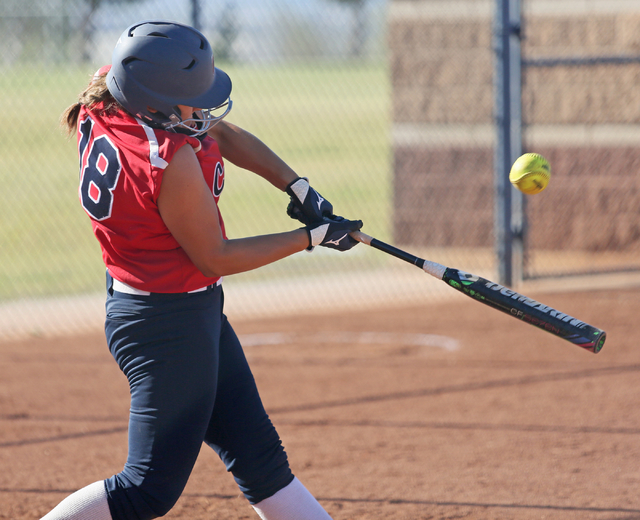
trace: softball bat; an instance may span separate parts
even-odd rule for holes
[[[358,241],[419,267],[429,274],[443,281],[449,286],[473,299],[570,342],[590,352],[597,353],[602,349],[606,339],[606,332],[593,326],[496,283],[473,274],[423,259],[372,237],[357,230],[350,235]]]

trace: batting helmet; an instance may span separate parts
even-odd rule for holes
[[[112,65],[107,77],[107,87],[114,98],[129,112],[151,126],[172,130],[182,127],[193,131],[185,122],[198,121],[197,135],[201,134],[227,114],[231,107],[231,80],[227,74],[215,66],[211,45],[202,33],[189,26],[173,22],[159,21],[144,21],[128,27],[119,38],[112,55]],[[177,105],[184,105],[202,109],[201,117],[183,121]],[[211,111],[226,106],[226,111],[220,116],[214,117]]]

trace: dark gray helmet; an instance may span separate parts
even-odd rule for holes
[[[213,52],[209,42],[202,33],[189,26],[173,22],[161,21],[143,21],[130,26],[121,35],[112,53],[112,65],[107,77],[107,87],[114,98],[130,113],[151,126],[174,130],[178,127],[191,128],[182,119],[177,104],[203,109],[194,120],[198,122],[197,134],[201,134],[227,114],[231,107],[231,80],[226,73],[214,66]],[[215,118],[211,110],[224,108],[226,104],[226,111]],[[157,111],[150,111],[149,107]]]

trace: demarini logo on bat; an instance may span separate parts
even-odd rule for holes
[[[486,281],[485,286],[490,289],[499,292],[503,295],[523,303],[543,313],[548,314],[552,317],[580,328],[584,328],[587,324],[573,317],[518,293],[505,287],[490,281]]]

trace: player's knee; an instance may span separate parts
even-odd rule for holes
[[[265,465],[243,464],[242,461],[234,461],[230,469],[239,488],[250,503],[255,504],[275,494],[276,492],[290,484],[294,477],[290,469],[286,456],[284,452],[276,459],[278,460]]]
[[[157,483],[152,487],[139,485],[133,483],[119,474],[106,481],[110,509],[114,520],[150,520],[164,516],[171,510],[178,500],[183,490],[183,486],[172,482],[161,485]]]
[[[254,504],[271,496],[294,480],[290,468],[287,455],[278,434],[266,414],[264,420],[254,427],[250,433],[245,431],[232,436],[233,440],[225,445],[227,449],[219,453],[228,471],[232,473],[237,484],[249,502]]]

